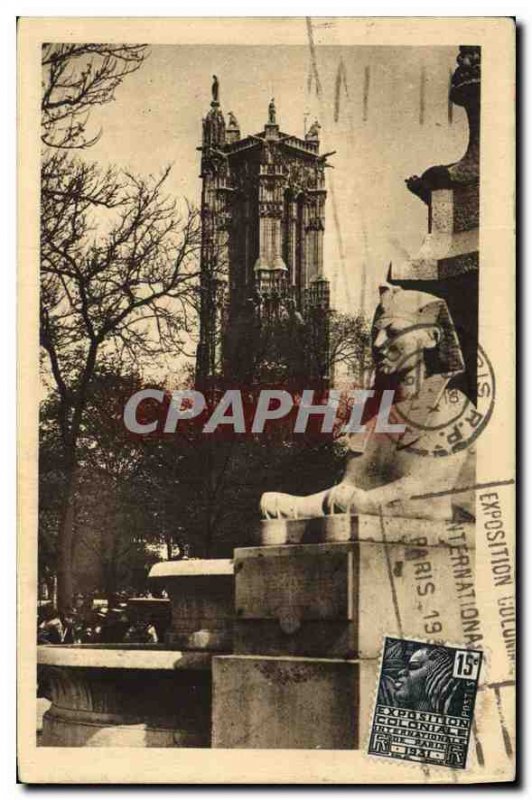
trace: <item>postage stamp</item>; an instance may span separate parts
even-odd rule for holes
[[[370,755],[453,768],[465,768],[479,677],[483,655],[481,651],[410,640],[385,637],[376,703],[370,734],[368,751]]]

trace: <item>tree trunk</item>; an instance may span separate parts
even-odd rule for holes
[[[74,508],[76,484],[76,471],[73,465],[67,468],[67,473],[64,503],[58,539],[57,599],[58,611],[63,612],[72,606],[73,588],[73,559],[74,547],[75,513]]]
[[[77,443],[86,402],[87,390],[95,369],[98,344],[94,339],[91,343],[82,375],[81,382],[76,401],[72,406],[72,422],[68,431],[67,413],[61,423],[65,453],[65,497],[61,525],[58,538],[58,610],[63,611],[72,606],[73,586],[73,562],[75,539],[75,500],[77,473]]]

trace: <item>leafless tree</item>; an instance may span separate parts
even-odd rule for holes
[[[60,399],[59,419],[67,483],[66,502],[59,540],[58,591],[60,603],[67,603],[72,590],[70,572],[73,541],[72,499],[76,481],[76,451],[89,389],[100,356],[112,350],[119,362],[128,362],[138,366],[146,358],[153,359],[163,352],[176,352],[184,345],[183,332],[186,328],[187,297],[197,276],[197,253],[199,242],[199,220],[197,212],[187,206],[183,214],[179,215],[175,203],[164,195],[163,188],[168,170],[158,179],[143,180],[130,174],[117,175],[112,169],[102,173],[98,167],[57,153],[47,164],[52,171],[43,185],[41,225],[41,322],[40,337]]]
[[[102,355],[138,365],[164,351],[178,352],[184,345],[189,312],[186,297],[197,276],[197,254],[199,243],[199,215],[185,203],[182,208],[164,194],[168,168],[158,177],[143,178],[101,167],[71,151],[88,149],[102,133],[88,133],[91,109],[114,100],[114,93],[122,80],[140,67],[148,53],[144,45],[69,44],[46,44],[43,48],[42,139],[44,147],[41,169],[41,297],[40,340],[48,370],[59,397],[59,418],[65,487],[57,545],[58,563],[58,602],[63,608],[69,604],[72,592],[72,558],[75,539],[74,506],[79,441],[90,385]]]
[[[46,43],[42,49],[42,77],[43,85],[41,105],[42,113],[42,141],[47,147],[62,148],[86,148],[95,143],[101,136],[101,130],[93,134],[87,132],[90,111],[95,106],[103,105],[114,100],[114,92],[125,77],[139,69],[148,54],[146,46],[132,44]]]

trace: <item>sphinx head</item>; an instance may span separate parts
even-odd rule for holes
[[[384,285],[380,287],[380,301],[375,314],[372,329],[372,348],[377,374],[383,376],[393,376],[399,379],[414,373],[426,375],[440,373],[449,377],[464,371],[464,363],[455,329],[444,300],[424,292],[405,290],[395,286]]]

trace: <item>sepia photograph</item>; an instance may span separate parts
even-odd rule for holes
[[[23,781],[71,783],[478,783],[515,780],[515,219],[515,27],[512,18],[248,18],[192,19],[23,18],[19,21],[20,163],[19,299],[20,441],[19,484],[19,756]]]

